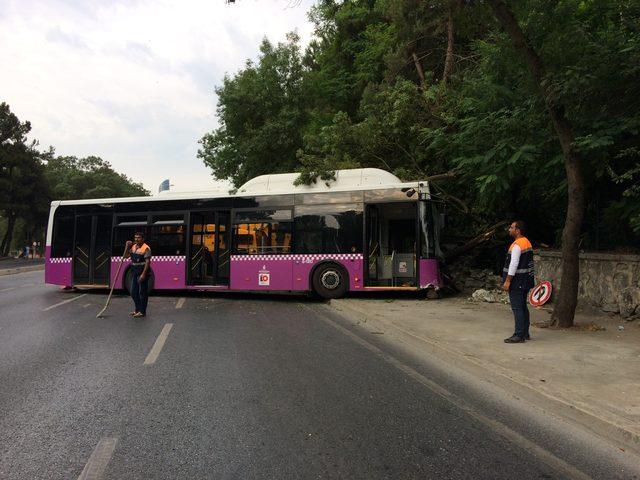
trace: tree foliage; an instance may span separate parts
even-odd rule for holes
[[[73,157],[56,157],[53,147],[46,151],[39,151],[37,141],[28,141],[27,136],[32,128],[28,121],[22,122],[12,113],[8,104],[0,102],[0,212],[2,231],[0,249],[0,256],[6,256],[13,243],[31,241],[42,236],[46,223],[51,200],[137,196],[150,194],[142,185],[113,170],[110,164],[98,157],[92,156],[80,159]]]
[[[5,103],[0,103],[0,215],[6,219],[6,225],[0,246],[0,256],[7,255],[12,242],[16,221],[21,218],[31,221],[42,221],[47,188],[43,181],[43,167],[41,154],[37,151],[35,142],[29,143],[26,138],[31,129],[30,122],[20,122],[16,115],[11,112],[9,106]]]
[[[247,61],[245,67],[233,77],[225,77],[222,86],[215,90],[219,98],[218,113],[221,126],[203,137],[198,155],[210,167],[217,178],[230,178],[237,186],[249,179],[262,174],[295,170],[298,165],[294,154],[302,145],[302,131],[307,118],[303,85],[303,69],[298,36],[290,34],[286,42],[274,46],[266,40],[261,44],[258,63]]]
[[[392,171],[405,180],[455,170],[457,178],[435,185],[442,193],[460,201],[451,203],[464,212],[457,216],[461,225],[488,225],[506,217],[524,217],[531,224],[533,236],[539,241],[557,245],[564,222],[567,190],[562,152],[537,84],[522,57],[485,2],[463,2],[448,0],[319,0],[310,13],[316,33],[303,56],[277,56],[296,71],[298,101],[288,96],[286,102],[297,106],[289,120],[296,130],[283,141],[273,134],[267,148],[262,148],[263,131],[247,127],[260,111],[263,125],[274,111],[259,93],[269,81],[284,82],[264,72],[265,52],[257,63],[226,79],[218,91],[220,127],[202,140],[205,147],[213,134],[216,148],[203,148],[205,160],[220,178],[231,178],[238,185],[255,174],[300,170],[303,183],[329,177],[336,168],[373,166]],[[528,0],[511,4],[521,29],[544,63],[547,76],[543,81],[554,103],[561,104],[575,136],[575,147],[582,159],[587,205],[581,248],[605,248],[640,245],[640,3],[621,0]],[[276,48],[299,51],[296,38]],[[277,124],[286,124],[287,110],[277,108]],[[259,169],[244,168],[248,157]]]
[[[125,175],[114,171],[109,162],[95,156],[91,156],[84,158],[69,156],[51,157],[47,162],[45,170],[45,178],[51,189],[51,198],[56,200],[144,196],[150,193],[139,183],[135,183]]]

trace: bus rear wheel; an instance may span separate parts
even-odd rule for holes
[[[312,280],[313,289],[321,298],[328,299],[340,298],[346,293],[348,285],[348,275],[344,268],[337,264],[330,263],[323,264],[316,268],[313,275]]]
[[[132,282],[133,274],[131,269],[127,269],[124,281],[124,288],[130,296],[131,292],[131,286]]]

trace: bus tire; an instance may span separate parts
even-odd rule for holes
[[[426,295],[425,295],[428,300],[433,300],[440,299],[442,298],[442,294],[440,290],[435,288],[430,288],[426,290]]]
[[[124,278],[124,288],[130,296],[131,293],[131,287],[133,276],[132,270],[130,267],[126,272]],[[151,294],[154,289],[154,278],[153,271],[150,270],[149,274],[148,287],[147,291],[148,295]]]
[[[130,267],[126,272],[123,280],[124,288],[129,295],[131,294],[131,287],[132,279],[133,275]]]
[[[325,263],[318,266],[315,270],[312,277],[312,286],[316,294],[325,299],[333,299],[342,297],[346,293],[348,286],[348,275],[345,269],[341,265],[334,263]]]

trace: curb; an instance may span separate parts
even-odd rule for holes
[[[491,378],[491,382],[495,385],[502,388],[502,384],[508,383],[527,390],[527,400],[539,406],[545,404],[543,408],[561,416],[566,419],[572,421],[596,435],[604,438],[618,446],[622,445],[628,450],[640,456],[640,435],[637,434],[581,408],[551,394],[537,390],[531,386],[505,373],[492,369],[485,362],[475,361],[463,352],[434,340],[423,337],[395,325],[383,324],[388,327],[403,335],[427,344],[445,354],[453,356],[462,363],[473,366],[487,373]],[[354,306],[342,304],[339,306],[340,310],[330,303],[328,307],[343,318],[350,313],[365,317],[376,322],[369,312],[363,311]],[[549,408],[550,403],[554,404],[553,409]],[[521,395],[524,399],[526,395]]]
[[[33,271],[44,270],[45,267],[44,263],[40,265],[31,266],[25,267],[20,267],[0,270],[0,276],[10,275],[13,274],[21,273]]]

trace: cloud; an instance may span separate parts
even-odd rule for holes
[[[54,27],[46,33],[45,37],[47,41],[52,42],[58,42],[68,47],[82,49],[86,50],[90,52],[91,50],[86,42],[79,36],[69,33],[64,32],[58,27]]]
[[[154,191],[162,180],[169,177],[176,188],[196,188],[211,184],[210,171],[196,158],[197,142],[203,134],[216,126],[214,87],[220,84],[225,73],[232,74],[243,67],[247,58],[256,58],[261,40],[266,37],[273,42],[283,41],[287,32],[297,30],[306,44],[313,30],[305,16],[313,0],[303,0],[297,6],[290,0],[240,0],[228,6],[223,0],[98,2],[93,0],[49,1],[9,0],[0,17],[0,70],[0,101],[6,101],[20,118],[31,122],[33,135],[43,146],[54,145],[59,154],[80,156],[97,155],[111,162],[114,167]]]

